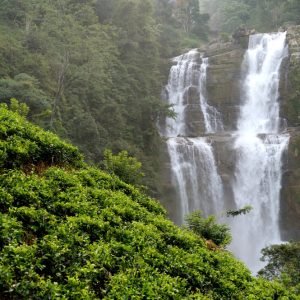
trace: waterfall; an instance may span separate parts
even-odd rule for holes
[[[176,119],[167,118],[166,122],[166,126],[165,130],[164,135],[168,137],[175,137],[179,135],[186,136],[186,127],[185,110],[187,105],[186,100],[187,94],[189,89],[193,86],[197,86],[199,79],[198,61],[200,57],[197,50],[192,50],[187,53],[183,55],[177,57],[172,60],[176,64],[171,67],[168,84],[166,87],[167,99],[168,103],[173,106],[174,111],[176,114]]]
[[[201,209],[205,215],[213,214],[222,209],[222,185],[220,177],[218,174],[212,147],[205,138],[172,138],[167,141],[168,152],[170,157],[172,171],[173,183],[177,190],[180,198],[181,219],[178,221],[182,224],[184,221],[184,216],[193,211]]]
[[[194,210],[201,209],[207,215],[216,212],[222,198],[222,185],[220,177],[218,174],[212,147],[208,139],[201,137],[188,137],[196,133],[191,133],[188,127],[188,112],[192,111],[197,114],[202,121],[203,128],[197,128],[199,135],[201,131],[211,132],[223,128],[219,112],[207,103],[206,94],[206,76],[208,65],[208,58],[201,58],[201,54],[196,50],[192,50],[187,53],[173,59],[174,64],[171,68],[166,92],[168,104],[172,105],[177,116],[176,119],[168,119],[162,132],[167,139],[167,149],[170,157],[172,182],[180,199],[180,220],[176,221],[183,224],[185,215]],[[194,99],[195,98],[193,102],[189,101],[192,93]]]
[[[209,66],[209,59],[204,57],[195,49],[173,59],[174,64],[171,69],[168,83],[165,89],[165,99],[173,108],[177,116],[177,119],[167,119],[160,131],[166,139],[167,150],[169,155],[172,184],[179,199],[180,219],[177,223],[183,223],[185,215],[194,210],[200,209],[206,214],[219,214],[228,208],[234,207],[238,209],[250,204],[254,209],[247,215],[239,216],[229,221],[234,239],[230,249],[255,272],[262,266],[259,259],[261,249],[271,244],[280,242],[279,214],[282,171],[282,156],[288,145],[289,135],[284,132],[283,123],[279,116],[279,92],[280,70],[282,61],[287,54],[287,49],[285,45],[286,33],[275,33],[273,34],[258,34],[250,36],[249,47],[244,57],[240,109],[235,132],[224,132],[221,113],[210,104],[206,89]],[[215,157],[217,152],[219,154],[217,163]],[[225,167],[221,170],[220,161]],[[223,153],[224,149],[229,152]]]
[[[250,37],[249,48],[245,56],[246,74],[242,88],[244,100],[241,107],[236,140],[234,146],[237,156],[235,171],[235,180],[233,184],[234,199],[237,207],[242,207],[248,204],[252,205],[253,211],[247,216],[242,216],[233,221],[232,226],[233,240],[232,249],[239,258],[246,262],[253,272],[257,272],[262,265],[259,260],[261,249],[271,244],[280,242],[280,235],[279,220],[282,156],[288,144],[289,136],[280,132],[280,126],[278,94],[281,62],[287,53],[285,46],[285,33],[278,33],[274,34],[258,34]]]
[[[278,133],[280,124],[278,99],[279,95],[280,67],[283,59],[287,54],[287,49],[285,46],[286,33],[278,33],[274,34],[259,34],[250,36],[249,44],[249,48],[246,53],[244,63],[247,67],[246,76],[244,80],[243,91],[244,102],[241,108],[241,113],[238,122],[238,133],[243,134],[250,133],[254,134],[265,133]]]

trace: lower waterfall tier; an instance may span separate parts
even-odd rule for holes
[[[179,137],[166,139],[166,151],[169,155],[169,162],[166,166],[165,173],[165,189],[166,203],[172,219],[179,224],[183,224],[185,215],[194,210],[202,210],[205,215],[214,214],[223,222],[227,222],[231,227],[233,238],[231,249],[236,255],[250,266],[254,273],[262,266],[259,261],[261,249],[272,243],[276,243],[281,241],[279,222],[280,216],[280,198],[282,166],[290,135],[286,134],[237,135],[237,133],[223,133],[221,134],[211,134],[197,138]],[[249,215],[228,219],[224,217],[226,211],[239,209],[249,204],[253,208]]]

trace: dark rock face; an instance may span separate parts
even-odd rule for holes
[[[245,52],[245,50],[240,44],[231,42],[225,43],[220,43],[216,42],[208,46],[205,52],[205,56],[209,58],[209,66],[207,72],[207,87],[206,85],[207,93],[208,103],[216,108],[222,114],[225,131],[231,131],[236,129],[236,123],[239,111],[241,71],[241,67]]]
[[[282,108],[282,114],[287,120],[289,126],[295,127],[300,125],[300,26],[294,26],[287,29],[287,42],[289,49],[289,57],[285,61],[282,67],[281,89],[280,89]]]
[[[210,139],[213,146],[216,163],[218,168],[218,172],[222,180],[224,192],[224,196],[226,200],[224,202],[226,210],[235,209],[234,198],[232,187],[232,184],[235,179],[234,177],[234,173],[236,157],[236,152],[233,148],[235,137],[228,133],[209,136],[207,137]]]
[[[234,42],[240,45],[245,49],[247,49],[248,45],[249,36],[255,33],[255,30],[250,30],[244,27],[239,27],[233,34],[232,36],[234,40]]]
[[[293,239],[300,240],[300,128],[289,128],[290,134],[291,135],[288,152],[285,158],[285,167],[283,175],[282,189],[281,196],[281,219],[282,237],[287,240]]]
[[[188,134],[188,136],[193,137],[201,135],[201,133],[205,132],[205,127],[204,118],[200,108],[199,100],[200,94],[199,96],[199,91],[196,86],[190,86],[185,92],[184,97],[186,106],[185,110],[186,126],[186,131]]]
[[[280,91],[282,107],[282,117],[287,120],[288,130],[291,136],[290,138],[289,149],[285,161],[285,168],[283,176],[281,203],[281,225],[283,238],[287,240],[292,239],[300,240],[300,26],[293,26],[287,29],[287,42],[289,49],[289,57],[285,61],[282,67],[282,74]]]

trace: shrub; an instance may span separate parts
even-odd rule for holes
[[[231,241],[230,228],[225,224],[217,224],[215,216],[209,216],[208,218],[204,218],[201,211],[195,211],[186,217],[186,220],[188,228],[198,235],[207,240],[212,240],[216,245],[220,246],[224,246],[228,245]]]

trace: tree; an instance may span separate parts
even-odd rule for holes
[[[15,98],[27,105],[30,109],[28,117],[32,120],[40,124],[49,121],[49,117],[51,110],[49,102],[49,98],[47,96],[40,87],[40,84],[36,78],[27,74],[24,73],[16,75],[14,78],[6,78],[0,79],[0,100],[6,103],[10,103],[11,99]]]
[[[226,212],[227,217],[234,217],[244,214],[244,215],[250,212],[253,208],[252,206],[248,205],[247,205],[242,208],[237,210],[230,210]]]
[[[242,25],[255,29],[260,32],[276,30],[286,22],[290,22],[298,24],[300,23],[299,12],[300,14],[300,2],[297,0],[225,0],[218,3],[216,9],[222,20],[221,30],[227,32],[231,33],[238,27]]]
[[[179,54],[186,35],[180,27],[173,12],[173,4],[167,0],[160,1],[148,0],[53,0],[49,1],[27,0],[0,0],[0,96],[0,100],[7,102],[13,97],[27,104],[30,108],[29,119],[57,133],[64,138],[70,140],[84,152],[89,161],[96,162],[103,158],[103,150],[108,147],[115,153],[126,150],[141,161],[148,178],[146,184],[151,186],[151,190],[157,190],[158,183],[155,179],[158,177],[160,140],[156,126],[156,119],[161,113],[169,114],[170,110],[160,103],[161,84],[166,81],[171,57]],[[193,35],[193,42],[198,45],[199,39]],[[21,81],[15,77],[26,72]]]
[[[294,289],[296,293],[300,294],[300,242],[291,242],[283,244],[267,247],[262,250],[262,256],[261,260],[267,264],[258,274],[265,278],[269,280],[273,280],[277,279],[281,281],[286,287]]]
[[[199,1],[197,0],[177,0],[176,3],[175,14],[181,26],[186,33],[193,33],[200,37],[206,37],[208,30],[207,23],[209,19],[209,14],[200,14]]]
[[[287,0],[289,1],[285,1],[284,17],[284,21],[289,22],[295,22],[296,24],[300,24],[300,2],[297,0]]]
[[[224,31],[227,32],[232,32],[242,25],[247,25],[250,18],[251,11],[251,7],[246,3],[243,1],[232,0],[229,0],[225,1],[222,7],[223,24],[222,25]]]

